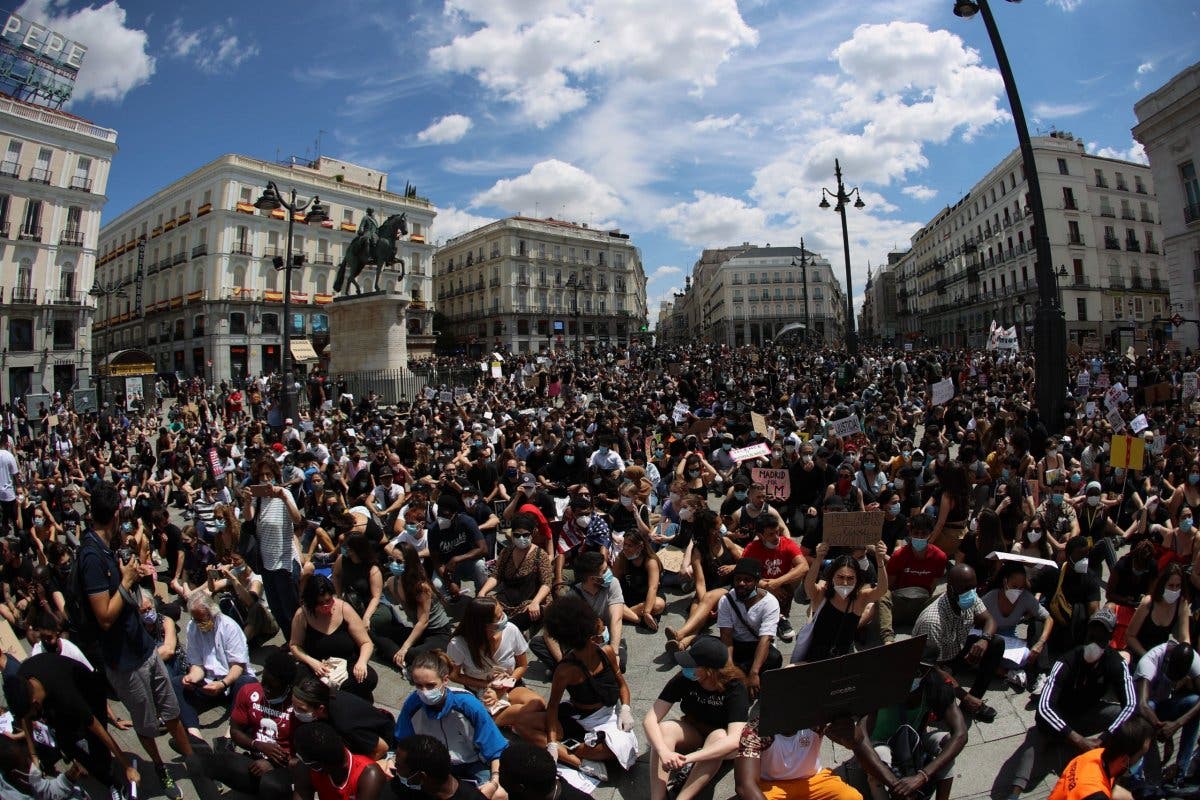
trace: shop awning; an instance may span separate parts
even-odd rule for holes
[[[109,354],[99,363],[97,371],[101,376],[122,377],[133,377],[155,374],[156,368],[152,357],[144,351],[139,349],[126,349]]]
[[[294,359],[299,362],[318,361],[318,356],[313,347],[312,343],[306,339],[291,340],[291,352]]]

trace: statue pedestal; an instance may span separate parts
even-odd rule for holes
[[[349,390],[357,401],[369,391],[377,392],[382,403],[394,403],[403,396],[413,397],[410,385],[414,376],[408,371],[407,326],[407,309],[411,301],[401,294],[383,291],[338,297],[328,306],[330,339],[329,374],[346,378]]]

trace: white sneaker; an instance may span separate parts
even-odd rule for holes
[[[607,782],[608,777],[606,766],[601,762],[588,759],[582,759],[579,769],[582,772],[593,777],[602,782]]]
[[[1042,693],[1047,676],[1039,674],[1030,688],[1030,694],[1036,696]]]

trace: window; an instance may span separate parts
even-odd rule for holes
[[[42,205],[41,201],[30,199],[27,204],[25,215],[20,233],[20,237],[29,239],[40,240],[41,232],[40,220],[41,216]]]
[[[240,202],[245,203],[249,203],[252,201],[251,194],[251,187],[242,187],[239,194]],[[158,223],[161,225],[161,216]]]
[[[10,177],[19,177],[19,164],[22,147],[22,143],[15,140],[11,140],[6,153],[3,166],[3,174]]]
[[[1134,176],[1135,188],[1135,192],[1145,194],[1147,191],[1143,179],[1139,174]]]
[[[1069,236],[1069,243],[1072,244],[1079,245],[1083,244],[1078,221],[1074,220],[1068,220]]]
[[[1200,182],[1193,161],[1188,161],[1180,166],[1180,174],[1185,201],[1185,221],[1190,222],[1200,219]]]
[[[246,334],[246,315],[242,312],[235,312],[230,314],[229,319],[230,334]]]
[[[1077,319],[1080,321],[1085,321],[1088,319],[1087,312],[1087,303],[1086,298],[1081,297],[1076,299],[1076,303]]]
[[[59,292],[60,302],[73,302],[74,291],[75,287],[75,273],[73,264],[68,263],[63,265],[60,273],[59,286]]]
[[[31,352],[33,348],[33,319],[9,319],[9,339],[8,350],[15,352]]]
[[[1063,194],[1064,208],[1068,210],[1077,210],[1076,202],[1073,193],[1073,189],[1070,187],[1063,187]]]
[[[1124,191],[1129,190],[1123,172],[1115,172],[1115,177],[1116,189]]]
[[[1100,188],[1107,188],[1107,184],[1102,169],[1097,168],[1094,170],[1095,180],[1095,185]]]
[[[48,184],[51,179],[50,164],[52,156],[52,151],[48,148],[40,148],[36,161],[34,169],[30,172],[30,180]]]
[[[1058,158],[1057,162],[1059,173],[1062,175],[1070,175],[1066,159],[1062,158]]]
[[[205,335],[206,323],[205,315],[200,314],[193,317],[192,336],[195,337],[202,337]]]
[[[280,330],[278,314],[273,313],[268,313],[262,315],[262,334],[279,334]]]
[[[84,156],[79,156],[76,161],[75,172],[69,188],[80,190],[86,190],[90,191],[90,181],[89,176],[91,164],[91,159]]]

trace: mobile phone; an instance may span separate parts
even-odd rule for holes
[[[566,739],[559,742],[560,746],[569,751],[573,751],[583,744],[579,740],[573,739]]]
[[[274,487],[266,484],[254,484],[249,487],[251,496],[255,498],[266,498],[272,496]]]

